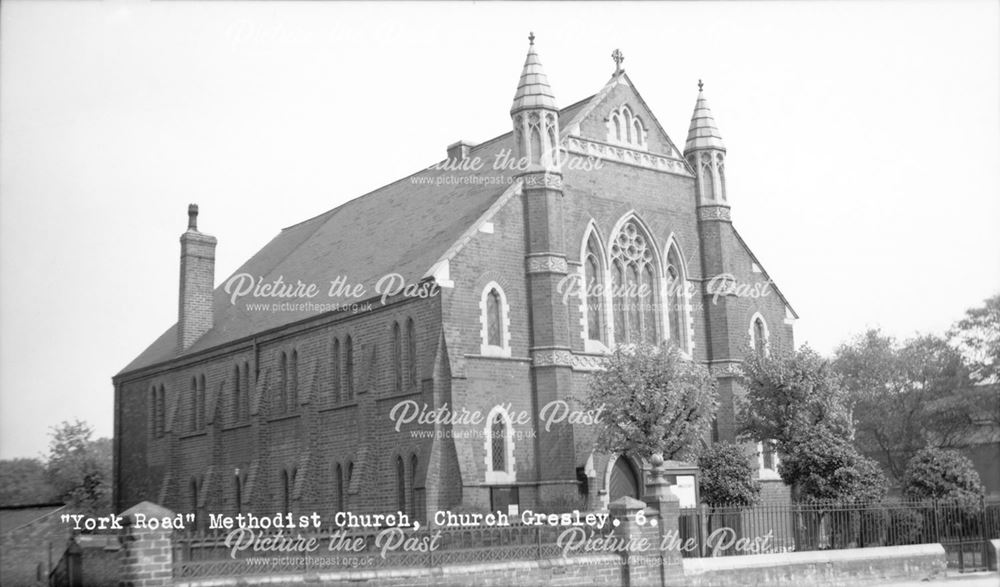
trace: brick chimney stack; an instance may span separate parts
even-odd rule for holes
[[[213,311],[214,269],[216,238],[198,231],[197,227],[198,205],[190,204],[188,210],[188,229],[180,237],[181,249],[178,330],[178,345],[181,352],[185,351],[196,341],[213,327],[214,320]]]

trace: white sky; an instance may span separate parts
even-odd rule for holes
[[[112,376],[177,319],[179,242],[189,201],[201,204],[200,229],[218,237],[216,280],[220,282],[281,229],[442,159],[445,146],[461,138],[480,142],[510,129],[509,109],[526,49],[526,34],[534,29],[540,54],[560,106],[596,93],[612,72],[611,49],[622,48],[626,70],[675,142],[683,145],[700,77],[728,149],[727,174],[735,224],[801,316],[795,338],[825,352],[871,325],[897,336],[943,331],[966,310],[1000,289],[1000,124],[998,2],[965,2],[533,4],[390,4],[230,2],[4,2],[0,18],[0,459],[44,453],[48,427],[76,416],[95,425],[100,436],[112,434]]]

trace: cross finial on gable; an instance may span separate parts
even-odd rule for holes
[[[699,91],[702,91],[703,87],[703,81],[700,79],[699,78],[698,85]]]
[[[531,45],[535,44],[534,43],[535,36],[533,32],[529,32],[529,44]]]
[[[615,49],[611,55],[611,56],[615,63],[615,76],[620,75],[621,71],[621,64],[625,59],[623,54],[620,49]]]

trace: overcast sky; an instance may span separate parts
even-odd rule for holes
[[[34,456],[46,450],[48,427],[67,419],[84,418],[103,436],[113,433],[112,376],[177,319],[179,242],[189,201],[201,204],[200,229],[218,237],[217,284],[282,229],[442,159],[446,145],[460,139],[479,142],[510,130],[509,110],[531,31],[559,104],[566,106],[598,91],[613,71],[612,49],[624,51],[624,67],[675,143],[683,145],[700,77],[728,149],[727,174],[735,224],[800,315],[795,337],[825,353],[866,327],[877,326],[896,336],[943,331],[967,309],[1000,290],[1000,127],[998,2],[961,2],[534,4],[392,4],[228,2],[14,2],[2,3],[0,36],[0,457]]]

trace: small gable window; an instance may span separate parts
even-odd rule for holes
[[[641,119],[633,113],[627,104],[623,104],[610,112],[607,121],[607,142],[639,149],[647,149],[647,131]]]

